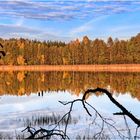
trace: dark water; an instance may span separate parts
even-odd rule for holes
[[[1,94],[0,103],[0,138],[19,138],[16,136],[20,135],[22,138],[22,135],[26,136],[27,133],[22,133],[21,130],[25,129],[28,125],[37,128],[42,127],[48,129],[54,126],[50,124],[54,124],[60,120],[64,114],[68,112],[70,106],[65,106],[57,101],[71,101],[75,99],[82,98],[84,92],[89,88],[94,88],[98,87],[105,88],[112,92],[114,98],[118,101],[130,111],[137,117],[140,118],[140,113],[139,109],[140,105],[140,95],[139,91],[140,87],[140,73],[86,73],[70,72],[72,73],[64,72],[51,72],[47,73],[33,72],[8,72],[4,73],[0,73],[0,96]],[[84,109],[81,103],[75,103],[71,115],[67,130],[67,133],[70,138],[93,138],[101,129],[102,123],[102,119],[97,115],[93,109],[88,106],[88,108],[92,115],[91,118]],[[87,102],[97,109],[104,119],[105,119],[116,128],[122,134],[130,138],[134,138],[136,126],[130,119],[126,118],[129,126],[126,125],[125,121],[123,116],[114,116],[113,113],[121,111],[108,99],[108,97],[101,93],[97,93],[87,98]],[[104,128],[102,137],[116,139],[120,138],[117,131],[109,125],[105,125]],[[60,122],[60,128],[64,131],[66,119]],[[128,131],[128,127],[131,131],[132,132]],[[140,136],[138,131],[138,136]],[[96,115],[98,116],[96,119]]]

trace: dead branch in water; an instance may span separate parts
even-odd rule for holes
[[[71,117],[71,113],[73,109],[74,104],[78,102],[81,102],[82,105],[85,110],[89,116],[93,116],[92,115],[87,107],[87,105],[95,111],[95,116],[92,123],[98,126],[100,130],[94,134],[94,139],[101,139],[104,134],[105,125],[106,127],[115,138],[115,136],[112,130],[112,129],[116,131],[121,139],[127,138],[128,139],[133,138],[130,131],[129,127],[127,123],[125,115],[126,116],[127,116],[137,125],[135,134],[134,139],[140,138],[136,135],[138,134],[138,129],[140,126],[140,120],[137,118],[131,113],[123,106],[113,98],[111,93],[105,89],[99,88],[95,88],[97,89],[89,89],[86,91],[85,92],[82,98],[83,99],[77,99],[72,101],[66,102],[58,101],[63,105],[70,105],[70,107],[67,113],[63,115],[63,116],[55,125],[53,129],[49,130],[48,130],[41,128],[37,130],[36,130],[33,128],[28,126],[27,128],[22,131],[26,131],[25,130],[31,135],[26,139],[41,139],[45,138],[49,139],[53,136],[59,136],[63,139],[69,139],[69,137],[67,135],[67,130],[69,122]],[[86,101],[86,97],[90,94],[96,93],[97,92],[101,92],[106,94],[112,103],[116,105],[121,111],[121,112],[114,113],[114,115],[123,115],[127,131],[128,131],[128,136],[126,136],[119,131],[114,125],[114,121],[108,118],[105,118],[100,114],[96,108],[95,108],[90,104]],[[61,121],[63,120],[66,119],[64,130],[57,129],[59,126]],[[101,125],[97,124],[96,121],[98,117],[100,118],[102,122]]]
[[[97,89],[88,89],[85,93],[82,100],[85,100],[87,95],[90,93],[94,93],[99,92],[105,93],[111,101],[113,103],[123,112],[118,113],[114,113],[114,115],[118,115],[116,114],[121,115],[127,115],[134,123],[138,125],[139,128],[140,126],[140,119],[137,118],[131,113],[123,106],[113,98],[111,93],[105,89],[99,88],[95,88]]]
[[[23,130],[22,131],[22,132],[26,131],[31,135],[25,139],[45,139],[43,138],[48,139],[49,139],[54,136],[58,136],[62,139],[69,139],[69,137],[65,135],[65,133],[63,131],[55,129],[48,130],[43,128],[41,128],[37,130],[35,128],[28,126]]]

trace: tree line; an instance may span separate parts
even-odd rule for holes
[[[16,39],[4,39],[0,38],[0,43],[4,46],[3,50],[6,52],[6,56],[1,58],[0,61],[0,65],[40,65],[44,64],[49,65],[66,65],[87,64],[129,64],[131,63],[136,64],[140,63],[140,33],[135,36],[136,37],[131,37],[130,39],[126,40],[113,39],[110,37],[105,41],[101,39],[97,39],[91,40],[86,36],[83,37],[82,42],[77,39],[68,43],[57,41],[51,42],[53,41],[47,41],[41,42],[36,40],[22,39],[24,38]]]

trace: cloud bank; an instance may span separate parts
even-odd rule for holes
[[[24,0],[26,1],[20,0],[6,0],[0,2],[0,36],[8,38],[13,37],[21,37],[37,39],[42,40],[61,40],[68,41],[72,39],[76,36],[81,36],[85,33],[93,32],[97,34],[98,33],[104,35],[100,31],[95,29],[100,21],[100,24],[106,17],[114,15],[120,15],[124,13],[135,13],[140,11],[140,2],[137,0],[80,0]],[[117,32],[122,28],[116,28],[115,26],[116,30],[111,32]],[[122,26],[125,27],[125,25]]]
[[[66,20],[79,19],[83,19],[89,17],[94,17],[102,15],[117,13],[128,12],[132,12],[140,9],[140,2],[138,1],[134,1],[130,0],[126,1],[122,0],[119,1],[115,0],[97,0],[90,0],[84,1],[86,0],[76,1],[72,1],[74,0],[68,1],[61,0],[53,1],[42,1],[36,0],[38,1],[32,0],[28,1],[14,0],[8,0],[6,1],[1,1],[0,6],[0,16],[2,17],[4,16],[11,17],[15,18],[22,17],[29,19],[46,20]]]

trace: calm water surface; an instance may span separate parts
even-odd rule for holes
[[[63,115],[68,112],[70,106],[65,106],[57,101],[71,101],[75,99],[82,98],[84,91],[89,88],[93,88],[100,87],[105,88],[109,90],[113,93],[113,97],[123,105],[137,117],[140,118],[140,113],[139,109],[140,105],[140,95],[139,91],[140,87],[140,73],[83,73],[53,72],[48,73],[18,72],[15,73],[11,72],[7,72],[5,73],[0,73],[0,95],[1,93],[0,102],[0,136],[9,138],[12,137],[14,138],[18,135],[22,135],[21,131],[27,127],[28,125],[37,128],[42,127],[48,129],[52,128],[51,124],[53,124],[60,120]],[[68,123],[67,133],[70,138],[88,137],[88,136],[92,138],[94,135],[100,131],[100,126],[102,126],[102,122],[99,116],[96,118],[96,122],[92,123],[96,115],[94,110],[89,107],[88,108],[93,116],[91,118],[83,108],[81,103],[75,103],[74,106],[69,124]],[[115,126],[118,130],[126,136],[130,136],[128,133],[123,116],[114,116],[113,113],[121,111],[108,99],[106,95],[99,93],[88,97],[87,102],[94,106],[98,111],[104,118],[108,118],[109,122]],[[110,127],[110,131],[107,125],[104,129],[104,134],[112,138],[118,138],[118,133],[114,129]],[[133,137],[135,130],[136,126],[131,120],[127,118],[128,125],[131,131],[131,135]],[[61,129],[63,130],[65,126],[65,121],[62,121],[60,125]],[[140,136],[139,132],[138,135]]]

